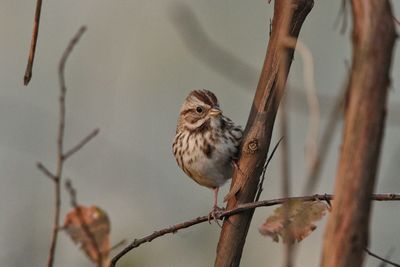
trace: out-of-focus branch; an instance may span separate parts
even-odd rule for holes
[[[80,149],[94,137],[98,133],[98,129],[95,130],[70,150],[64,154],[64,141],[65,119],[65,105],[66,87],[64,75],[65,64],[74,47],[87,28],[82,26],[69,43],[60,60],[58,72],[60,85],[59,108],[59,118],[57,139],[56,170],[54,174],[42,163],[38,161],[37,165],[38,169],[42,172],[54,182],[54,195],[55,199],[54,206],[54,211],[53,226],[48,257],[47,266],[52,267],[54,264],[54,260],[58,236],[58,232],[60,228],[60,218],[61,196],[61,182],[63,169],[65,160]]]
[[[347,5],[347,0],[341,0],[341,5],[340,10],[339,10],[334,24],[337,26],[341,20],[341,16],[342,18],[342,25],[340,31],[341,34],[344,34],[346,31],[348,23]]]
[[[395,22],[399,27],[400,25],[400,20],[398,19],[394,16],[393,17],[393,18]]]
[[[282,185],[282,193],[283,197],[289,197],[291,193],[290,165],[290,136],[289,125],[290,125],[286,99],[287,98],[283,97],[280,107],[280,135],[284,136],[285,138],[282,143],[281,148],[281,163]],[[284,250],[284,267],[293,267],[294,250],[294,246],[293,242],[286,242]],[[284,225],[287,225],[289,218],[289,205],[284,210]]]
[[[173,234],[182,229],[188,228],[195,225],[205,222],[209,222],[209,215],[204,215],[206,216],[201,216],[188,221],[182,222],[160,230],[155,231],[151,234],[139,239],[135,239],[126,247],[116,255],[112,259],[110,263],[110,267],[114,267],[119,260],[121,258],[129,252],[143,244],[151,241],[167,234]],[[227,218],[233,215],[251,210],[260,207],[265,207],[283,204],[288,201],[314,201],[318,200],[323,201],[329,201],[334,200],[334,196],[329,194],[318,194],[310,196],[293,197],[259,201],[250,203],[243,204],[231,210],[225,211],[219,213],[216,219],[220,219]],[[371,196],[371,200],[380,201],[400,201],[400,194],[374,194]]]
[[[254,68],[224,47],[222,47],[208,35],[206,29],[204,29],[196,15],[190,7],[182,2],[173,5],[171,9],[171,17],[172,21],[178,30],[185,44],[193,56],[221,75],[230,79],[247,89],[251,89],[255,81],[257,81],[258,70]]]
[[[288,128],[289,126],[289,121],[287,110],[287,105],[286,100],[284,97],[281,102],[280,111],[280,135],[284,137],[281,146],[281,163],[282,185],[282,195],[285,197],[289,197],[291,192],[290,173],[290,144],[289,135],[290,133]]]
[[[196,58],[222,76],[247,90],[253,90],[254,83],[258,78],[259,71],[253,66],[233,53],[229,52],[229,47],[222,46],[218,41],[213,39],[204,28],[200,20],[189,6],[182,3],[172,5],[171,12],[171,18],[183,42],[187,47],[189,52]],[[288,94],[288,107],[296,112],[307,113],[306,107],[304,103],[308,100],[303,88],[290,86],[290,94]],[[396,115],[400,113],[400,103],[393,103],[389,106],[391,111],[388,115],[388,124],[398,127],[400,126],[400,116]],[[319,99],[321,116],[326,116],[330,114],[328,109],[335,100],[329,95],[319,93]],[[272,30],[272,24],[270,24],[270,33]],[[342,5],[342,11],[345,17],[344,10]],[[344,5],[347,0],[342,0]]]
[[[312,167],[316,160],[317,142],[319,134],[320,110],[318,97],[314,79],[314,63],[312,55],[310,51],[302,41],[288,36],[284,41],[285,45],[290,48],[294,49],[296,48],[303,60],[303,73],[304,85],[306,92],[309,116],[308,130],[306,144],[306,152],[309,169]]]
[[[321,139],[319,143],[317,153],[316,151],[315,161],[311,164],[307,178],[307,181],[305,185],[304,191],[307,195],[313,192],[317,184],[320,177],[321,171],[326,158],[328,152],[337,126],[343,114],[343,109],[345,100],[346,92],[346,88],[344,85],[343,88],[339,94],[337,98],[329,116],[328,121],[322,135]]]
[[[28,61],[25,72],[24,77],[24,86],[28,85],[28,84],[31,79],[32,75],[32,71],[35,54],[37,41],[38,36],[40,19],[42,3],[42,0],[37,0],[36,2],[36,6],[35,13],[33,30],[32,35],[31,44],[29,52]]]
[[[353,30],[353,55],[351,73],[347,93],[344,130],[339,162],[336,175],[335,190],[336,201],[329,218],[325,233],[321,267],[341,267],[350,266],[355,267],[362,266],[364,258],[364,248],[368,246],[370,210],[371,206],[370,197],[374,189],[385,125],[387,94],[390,81],[390,71],[396,34],[391,5],[389,0],[352,0]]]

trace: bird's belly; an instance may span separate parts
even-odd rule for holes
[[[192,161],[189,160],[187,163],[187,169],[190,173],[192,178],[199,184],[206,187],[213,188],[222,186],[227,180],[231,178],[232,172],[232,168],[231,159],[226,153],[222,153],[218,150],[216,150],[212,153],[211,157],[207,157],[202,151],[198,151],[194,156]]]

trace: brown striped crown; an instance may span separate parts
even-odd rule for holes
[[[206,129],[209,124],[212,117],[218,116],[221,112],[219,106],[218,99],[211,91],[203,89],[204,90],[197,90],[191,91],[185,100],[181,109],[177,128],[177,132],[185,129],[191,131],[198,131]]]
[[[217,97],[211,91],[204,89],[202,90],[197,90],[191,91],[187,98],[186,97],[186,101],[190,101],[192,97],[193,98],[196,98],[202,102],[212,107],[219,107],[219,105]]]

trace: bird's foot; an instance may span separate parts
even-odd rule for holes
[[[225,210],[225,208],[221,208],[215,205],[208,215],[208,221],[210,225],[211,223],[211,219],[213,219],[216,223],[216,224],[222,228],[222,227],[219,222],[218,219],[220,216]]]

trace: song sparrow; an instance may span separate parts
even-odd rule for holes
[[[218,200],[218,190],[231,176],[233,171],[234,161],[237,155],[242,136],[242,130],[240,126],[236,126],[230,119],[222,115],[217,98],[211,91],[205,90],[196,90],[191,92],[186,98],[181,109],[177,125],[175,138],[173,144],[173,153],[180,168],[197,183],[214,190],[214,203],[212,212],[211,213],[215,219],[215,212],[221,209],[217,206]]]

